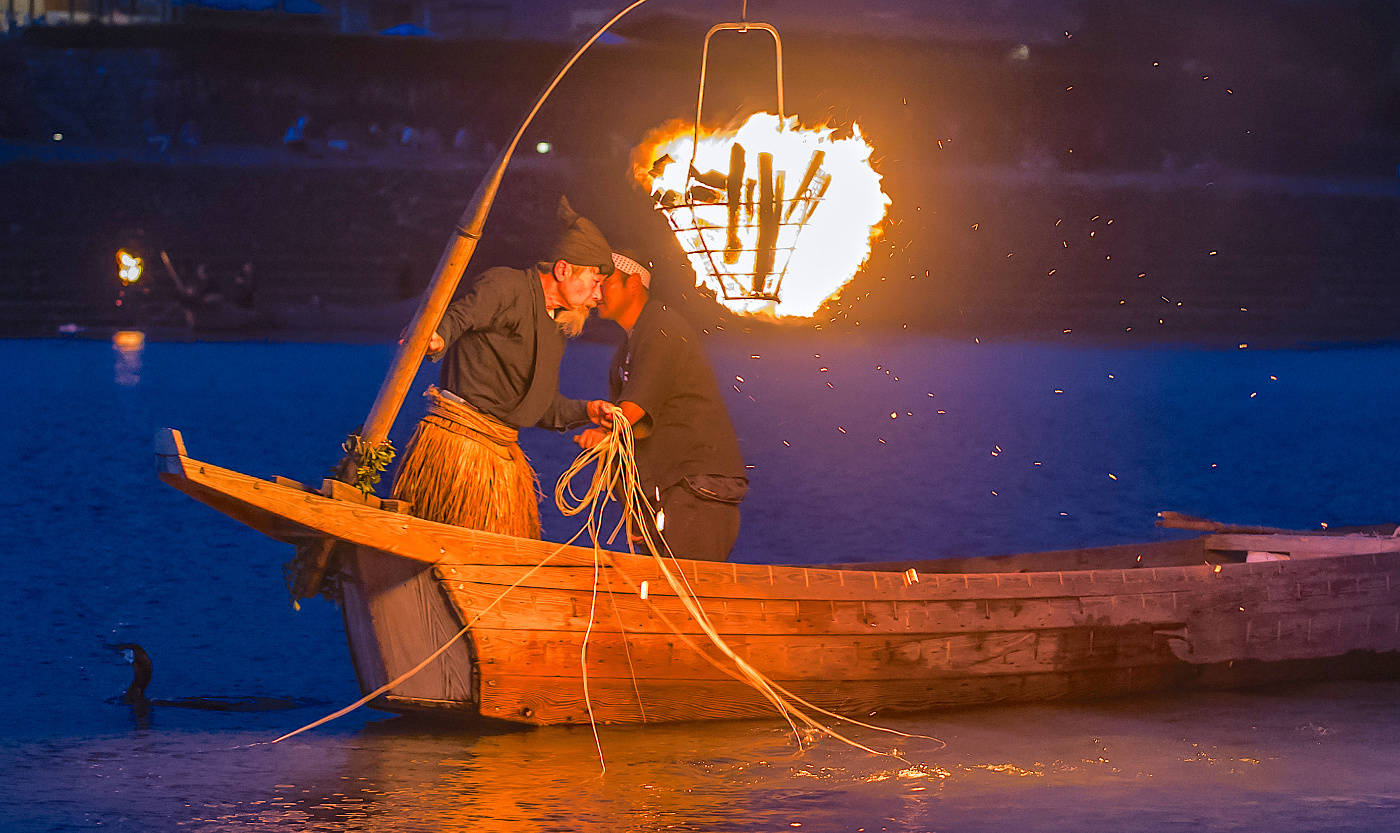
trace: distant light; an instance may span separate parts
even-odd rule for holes
[[[540,141],[535,146],[535,151],[541,155],[550,153],[552,150],[552,144],[547,141]]]
[[[141,278],[144,266],[142,259],[120,248],[115,255],[118,269],[118,276],[123,285],[130,285],[135,283]]]
[[[54,133],[52,137],[53,141],[57,142],[63,140],[63,133]]]
[[[1030,52],[1028,44],[1019,44],[1011,50],[1008,56],[1011,60],[1020,61],[1025,61],[1029,59]]]

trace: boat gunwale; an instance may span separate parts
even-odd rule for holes
[[[604,566],[630,571],[649,567],[647,581],[657,562],[651,556],[529,539],[442,524],[365,504],[355,504],[275,481],[262,479],[189,457],[182,453],[158,453],[160,478],[168,484],[275,539],[294,544],[324,537],[336,538],[430,566],[448,567],[469,565],[532,568],[548,560],[548,568],[593,568],[599,551],[605,556]],[[1315,537],[1319,540],[1376,542],[1377,550],[1289,560],[1248,563],[1223,557],[1215,564],[1203,556],[1219,535],[1211,533],[1194,537],[1120,545],[984,557],[988,559],[1039,557],[1138,548],[1145,552],[1201,541],[1203,563],[1099,568],[954,572],[931,570],[917,576],[918,568],[941,560],[803,565],[700,561],[680,558],[669,560],[689,582],[706,583],[702,571],[712,578],[728,572],[735,586],[760,581],[776,587],[779,570],[803,581],[835,582],[840,586],[870,580],[872,591],[920,597],[932,585],[1013,578],[1031,585],[1050,576],[1090,577],[1147,573],[1157,579],[1163,571],[1184,576],[1244,568],[1267,571],[1289,565],[1368,555],[1379,556],[1400,555],[1400,538],[1355,533]],[[1258,541],[1260,551],[1269,551],[1268,542],[1280,539],[1279,535],[1233,535],[1229,538]],[[665,593],[670,589],[657,585],[651,592]],[[254,511],[237,513],[238,505]],[[1067,588],[1064,595],[1081,595]]]

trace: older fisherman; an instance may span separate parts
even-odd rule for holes
[[[576,213],[561,197],[558,214],[561,228],[539,262],[527,269],[493,268],[483,273],[463,297],[449,306],[428,344],[429,354],[442,361],[440,388],[428,389],[429,407],[409,443],[394,484],[393,497],[411,502],[413,514],[431,520],[522,537],[540,537],[537,478],[517,443],[518,428],[533,426],[562,431],[590,422],[606,424],[613,409],[607,402],[569,399],[558,392],[559,367],[567,338],[578,334],[589,311],[600,301],[600,281],[613,271],[610,246],[596,225]]]

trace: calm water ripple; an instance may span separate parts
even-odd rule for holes
[[[0,341],[15,380],[16,443],[1,523],[7,552],[0,637],[6,647],[10,714],[0,735],[0,827],[6,830],[779,831],[1394,830],[1400,822],[1400,682],[1353,682],[1115,702],[984,709],[888,720],[890,726],[939,740],[860,737],[902,758],[868,756],[827,740],[801,750],[779,722],[600,728],[605,773],[587,728],[520,731],[435,726],[365,711],[273,747],[265,742],[357,697],[337,610],[320,600],[291,610],[280,572],[286,549],[163,486],[154,478],[150,438],[160,426],[180,427],[194,456],[254,474],[317,482],[338,457],[339,440],[363,419],[392,353],[387,345],[150,343],[124,352],[103,341]],[[1400,396],[1400,348],[1244,351],[958,343],[922,338],[860,340],[807,337],[716,340],[710,344],[753,473],[738,558],[809,563],[987,553],[1142,540],[1174,534],[1150,526],[1155,510],[1172,509],[1235,522],[1300,527],[1400,519],[1393,413]],[[325,706],[236,714],[156,706],[144,720],[115,703],[131,673],[110,643],[141,642],[156,661],[152,697],[244,696],[314,699]],[[568,392],[596,396],[610,347],[578,343],[567,358]],[[573,457],[569,440],[532,431],[525,446],[548,484]],[[422,405],[410,401],[394,435],[402,441]],[[554,538],[574,531],[549,509],[545,529]]]

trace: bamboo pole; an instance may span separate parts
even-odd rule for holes
[[[503,150],[477,189],[469,205],[461,216],[434,274],[360,432],[364,447],[372,448],[384,442],[427,350],[427,345],[454,293],[476,248],[506,168],[525,131],[546,100],[572,66],[614,23],[648,0],[635,0],[602,25],[563,65],[538,98],[511,141]],[[333,477],[346,482],[352,482],[358,461],[348,454],[336,468]]]

